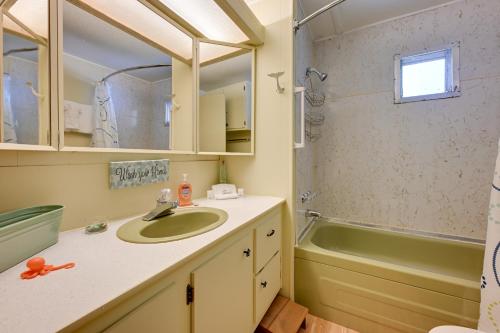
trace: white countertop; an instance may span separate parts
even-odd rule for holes
[[[221,226],[204,234],[182,240],[157,244],[137,244],[124,242],[116,237],[116,230],[134,217],[116,221],[110,223],[106,232],[92,235],[87,235],[80,229],[60,233],[59,242],[35,256],[43,256],[48,264],[58,265],[73,261],[77,265],[71,269],[52,272],[48,275],[30,280],[21,280],[19,274],[26,270],[25,261],[0,274],[0,333],[55,332],[69,325],[158,274],[168,270],[181,261],[194,255],[207,246],[245,225],[263,213],[283,202],[282,198],[258,196],[248,196],[240,199],[220,201],[202,199],[194,201],[201,206],[224,209],[228,214],[228,220]]]

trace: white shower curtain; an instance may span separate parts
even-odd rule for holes
[[[483,275],[481,279],[481,312],[479,324],[479,330],[489,333],[500,331],[500,141],[499,143],[499,153],[497,157],[491,192],[487,226],[487,231],[485,255],[483,269]]]
[[[116,116],[109,86],[106,82],[99,82],[96,87],[94,101],[94,127],[92,139],[92,147],[116,148],[120,147],[119,146],[118,133]]]
[[[2,142],[7,143],[17,143],[17,137],[15,129],[15,123],[13,114],[12,110],[11,99],[10,75],[4,73],[3,78],[3,103],[4,107],[3,122],[3,138]]]

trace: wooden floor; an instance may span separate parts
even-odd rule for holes
[[[352,330],[328,321],[312,315],[308,314],[306,317],[306,329],[300,329],[297,333],[357,333],[357,331]]]

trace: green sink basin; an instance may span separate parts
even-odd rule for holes
[[[216,228],[226,222],[228,216],[226,212],[222,210],[213,208],[197,208],[190,208],[174,209],[175,214],[149,221],[143,221],[141,218],[133,220],[121,226],[117,231],[117,236],[124,241],[135,243],[162,243],[187,238],[207,232]]]

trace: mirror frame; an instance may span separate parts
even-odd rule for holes
[[[197,122],[197,94],[193,91],[197,86],[197,79],[198,75],[197,71],[198,55],[196,51],[197,47],[196,37],[161,10],[155,6],[148,0],[137,0],[153,12],[161,17],[166,21],[174,26],[192,39],[192,64],[193,72],[192,76],[193,82],[192,107],[192,122],[191,126],[192,136],[192,146],[191,150],[168,150],[146,149],[124,148],[106,148],[86,147],[64,146],[64,96],[63,39],[63,11],[64,1],[71,3],[79,0],[48,0],[57,2],[57,7],[54,16],[57,29],[55,42],[57,42],[56,46],[55,59],[57,59],[57,96],[57,104],[58,124],[57,136],[59,141],[59,151],[72,152],[95,152],[114,153],[163,154],[177,154],[192,155],[196,154],[197,142],[197,130],[196,126]],[[174,55],[168,54],[174,58]]]
[[[255,105],[256,97],[255,99],[256,87],[256,48],[245,44],[237,44],[224,42],[203,38],[196,38],[196,53],[197,65],[196,71],[197,75],[196,82],[196,124],[197,122],[196,131],[196,150],[199,155],[237,156],[255,156]],[[252,80],[251,113],[251,129],[250,140],[251,138],[250,146],[251,148],[249,153],[241,152],[212,152],[200,151],[200,137],[199,133],[200,125],[200,70],[200,58],[199,54],[200,50],[199,43],[205,43],[231,47],[245,49],[249,50],[252,54],[252,63],[251,76]]]
[[[57,50],[54,46],[57,39],[57,22],[56,18],[57,10],[57,0],[48,0],[48,16],[47,21],[49,33],[48,47],[49,51],[49,64],[48,68],[49,92],[49,113],[50,119],[49,123],[50,131],[50,145],[40,145],[13,143],[6,143],[0,142],[0,150],[33,151],[59,151],[58,119],[59,120],[57,104],[57,66],[53,60],[57,55]],[[0,33],[2,37],[0,41],[1,49],[3,50],[3,11],[6,6],[10,6],[13,2],[8,0],[0,1],[0,8],[1,12],[0,19]],[[0,82],[0,102],[3,101],[3,79]],[[3,55],[0,55],[0,70],[3,74]],[[3,123],[3,113],[4,112],[0,112],[0,122]],[[3,102],[2,102],[0,108],[3,111]]]

